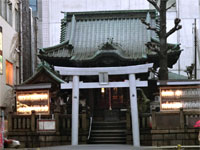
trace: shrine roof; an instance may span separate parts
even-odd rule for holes
[[[63,83],[65,82],[58,73],[54,71],[51,67],[45,64],[40,64],[34,74],[29,78],[25,81],[24,80],[23,84],[29,84],[33,82],[34,82],[35,79],[38,79],[38,77],[41,73],[42,72],[44,71],[45,72],[49,75],[48,76],[55,80],[55,81],[59,83]]]
[[[61,22],[61,43],[55,46],[46,48],[40,49],[39,55],[40,59],[44,60],[53,65],[66,66],[87,66],[96,61],[103,57],[109,57],[115,59],[115,63],[117,60],[122,61],[116,65],[121,65],[132,64],[138,64],[145,63],[148,59],[149,55],[156,55],[155,53],[148,51],[148,50],[145,44],[157,38],[155,32],[150,30],[147,30],[145,25],[141,21],[141,19],[146,19],[146,22],[150,23],[152,26],[156,26],[156,14],[155,10],[125,10],[121,11],[103,11],[81,12],[64,12],[64,17]],[[172,54],[175,50],[176,55],[180,56],[180,49],[173,48],[178,46],[176,45],[171,45],[172,51]],[[99,66],[100,62],[95,66]]]

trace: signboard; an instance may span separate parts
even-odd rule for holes
[[[56,130],[55,121],[56,120],[38,120],[38,131],[55,131]]]
[[[17,113],[20,114],[31,114],[32,111],[34,111],[38,114],[49,114],[49,91],[47,90],[41,90],[35,91],[35,90],[33,91],[18,91],[16,92],[17,98]]]
[[[160,102],[161,107],[160,105],[161,110],[176,110],[181,108],[186,109],[199,109],[200,107],[200,87],[198,86],[191,86],[189,87],[161,87],[160,90],[161,104]]]

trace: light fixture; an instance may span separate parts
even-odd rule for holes
[[[105,88],[101,88],[101,93],[105,93]]]
[[[171,90],[162,90],[161,92],[161,96],[166,97],[170,96],[174,96],[174,92]]]

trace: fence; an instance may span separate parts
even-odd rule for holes
[[[35,114],[33,111],[31,115],[19,115],[11,113],[9,114],[8,119],[8,131],[10,132],[14,132],[21,131],[28,132],[26,131],[34,132],[38,131],[38,125],[37,121],[40,117],[40,116]],[[55,131],[58,132],[68,131],[71,130],[71,114],[65,114],[55,113],[54,115],[55,123],[55,127],[56,127]],[[82,130],[88,130],[88,118],[85,112],[81,114],[79,114],[79,129]],[[52,119],[52,115],[42,115],[41,118],[43,120],[50,120]]]

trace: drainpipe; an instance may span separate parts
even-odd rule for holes
[[[194,24],[194,61],[195,67],[194,74],[194,78],[197,79],[197,31],[196,27],[197,29],[196,24],[196,19],[195,17]]]
[[[35,43],[35,57],[34,55],[35,62],[34,67],[35,65],[34,72],[37,67],[38,62],[37,61],[37,52],[38,54],[37,50],[38,44],[37,46],[38,39],[37,38],[38,30],[37,23],[38,17],[34,17],[34,28],[35,32],[34,30],[35,34],[34,37],[35,35],[35,41],[34,39]]]
[[[23,45],[22,41],[23,43],[22,36],[22,2],[23,1],[19,0],[19,5],[18,3],[19,11],[19,51],[20,49],[19,56],[19,83],[22,83],[23,81]]]

